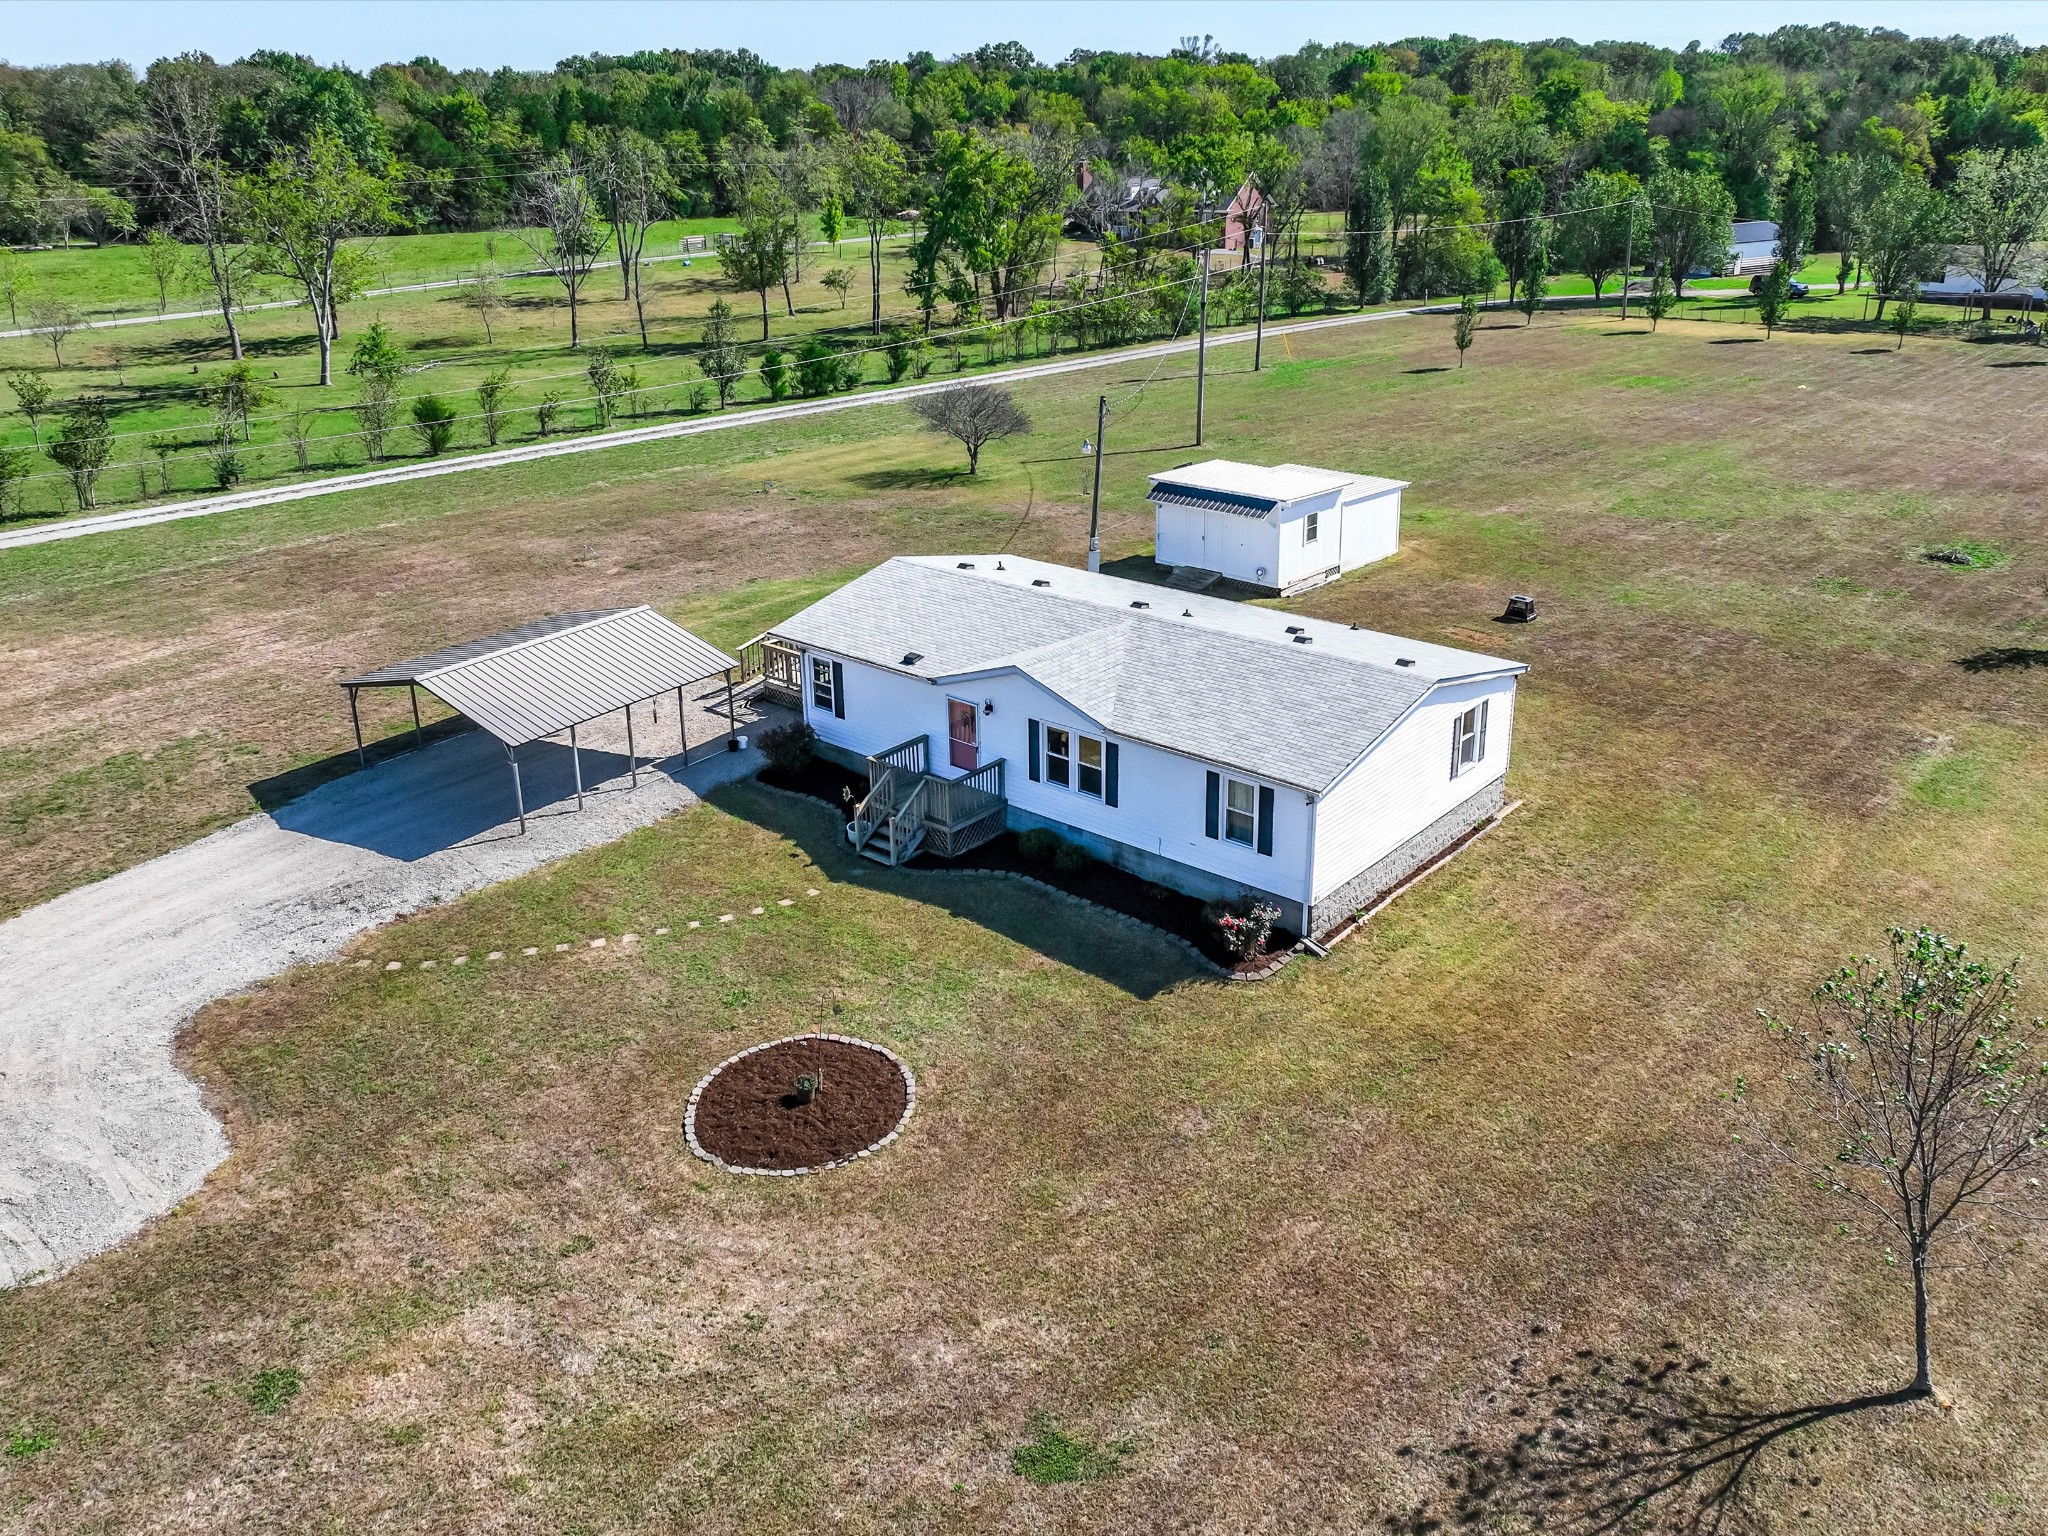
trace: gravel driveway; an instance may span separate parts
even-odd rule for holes
[[[600,787],[577,812],[567,746],[543,743],[521,750],[531,831],[518,836],[503,749],[484,732],[470,730],[333,782],[297,801],[0,923],[0,1288],[54,1275],[126,1237],[191,1194],[230,1151],[223,1129],[171,1058],[175,1033],[204,1004],[295,966],[334,955],[349,938],[410,911],[512,877],[695,804],[703,791],[758,767],[758,753],[709,750],[715,726],[692,715],[691,739],[701,745],[686,770],[675,758],[642,769],[637,790],[627,789],[622,730],[583,729],[585,784]],[[673,714],[664,710],[661,740],[673,743]],[[642,714],[640,748],[655,747]]]

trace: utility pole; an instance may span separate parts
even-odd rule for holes
[[[1263,327],[1267,302],[1267,269],[1269,261],[1265,228],[1253,230],[1253,237],[1259,249],[1260,262],[1255,339],[1254,372],[1261,371],[1262,361]]]
[[[1202,446],[1204,437],[1204,422],[1207,315],[1209,284],[1209,249],[1205,245],[1201,258],[1201,287],[1199,324],[1195,446]]]
[[[1633,269],[1632,255],[1633,243],[1633,231],[1640,205],[1640,193],[1630,203],[1629,221],[1626,236],[1620,319],[1625,322],[1628,317],[1629,286]]]
[[[1100,571],[1099,526],[1099,508],[1102,473],[1103,439],[1106,426],[1107,397],[1099,396],[1097,430],[1094,443],[1093,487],[1091,494],[1091,510],[1087,568],[1092,574]]]

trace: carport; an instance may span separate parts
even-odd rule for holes
[[[639,763],[634,741],[633,707],[674,691],[683,755],[689,752],[683,690],[724,674],[728,741],[735,731],[734,676],[741,662],[644,605],[635,607],[561,614],[345,679],[359,763],[366,763],[358,703],[361,689],[407,687],[412,702],[415,742],[423,741],[417,695],[422,688],[502,742],[511,769],[521,833],[526,832],[526,802],[517,749],[548,737],[568,732],[579,810],[585,797],[577,727],[618,711],[624,713],[630,778],[637,788]]]

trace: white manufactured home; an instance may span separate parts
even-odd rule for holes
[[[1502,809],[1519,662],[1011,556],[893,558],[778,626],[763,638],[827,756],[869,774],[870,792],[847,829],[861,851],[893,864],[921,849],[952,857],[1009,828],[1051,827],[1111,864],[1203,898],[1263,894],[1298,933],[1322,934]]]
[[[1209,572],[1274,596],[1301,592],[1397,552],[1402,493],[1409,483],[1293,464],[1261,466],[1218,459],[1151,475],[1148,496],[1155,508],[1155,560],[1160,564]]]

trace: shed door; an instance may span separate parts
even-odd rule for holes
[[[971,702],[949,698],[949,760],[952,767],[965,771],[978,769],[978,719],[976,706]]]

